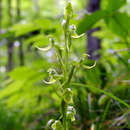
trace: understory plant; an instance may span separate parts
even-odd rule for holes
[[[73,84],[72,79],[74,79],[76,72],[82,67],[85,69],[90,69],[96,66],[96,62],[91,66],[87,66],[86,63],[87,57],[90,55],[84,54],[83,54],[75,60],[72,57],[72,39],[77,39],[83,36],[84,36],[84,34],[78,35],[76,32],[76,26],[73,24],[69,24],[71,23],[70,20],[72,19],[73,15],[72,3],[67,0],[65,2],[64,14],[64,18],[62,22],[63,29],[64,35],[64,44],[57,44],[52,36],[49,36],[50,41],[50,45],[44,48],[40,48],[38,47],[39,50],[44,51],[48,51],[51,49],[55,50],[55,52],[58,62],[59,65],[60,63],[60,68],[57,64],[58,67],[54,69],[55,68],[50,68],[48,69],[49,79],[44,81],[45,84],[50,85],[54,84],[58,87],[55,89],[54,89],[57,95],[61,100],[60,111],[60,115],[56,120],[54,119],[49,120],[47,125],[47,129],[51,127],[52,129],[57,130],[69,130],[73,121],[75,121],[75,116],[76,112],[74,107],[73,96],[74,92],[72,91],[72,87],[77,87],[75,86],[89,88],[91,92],[91,90],[95,90],[97,92],[101,94],[102,93],[104,94],[103,98],[100,99],[99,104],[102,104],[106,98],[109,99],[111,98],[119,102],[128,108],[130,108],[130,107],[127,103],[115,96],[111,93],[97,87],[91,86],[91,89],[90,88],[88,85],[79,83],[74,83]],[[95,125],[93,123],[92,125],[92,129],[95,129]]]
[[[79,69],[78,68],[82,66],[83,67],[87,69],[90,69],[96,65],[96,61],[95,64],[92,66],[88,66],[84,64],[84,62],[86,59],[88,55],[87,54],[83,54],[79,59],[75,61],[71,59],[70,60],[70,55],[72,42],[72,38],[78,39],[79,38],[85,35],[84,34],[78,35],[77,36],[76,30],[76,26],[74,25],[70,25],[70,20],[72,19],[73,15],[72,3],[67,0],[66,1],[64,11],[64,18],[62,22],[63,29],[64,33],[64,44],[63,46],[55,43],[55,41],[51,35],[50,38],[50,44],[48,47],[44,48],[38,48],[39,50],[44,51],[48,51],[52,48],[55,50],[58,61],[59,62],[61,67],[59,72],[56,71],[56,69],[50,68],[48,71],[49,75],[49,79],[48,81],[44,80],[44,83],[49,85],[54,84],[58,85],[58,89],[56,91],[57,94],[61,100],[60,116],[59,119],[56,120],[52,119],[48,122],[48,127],[50,127],[54,129],[55,130],[69,130],[72,121],[73,122],[75,120],[75,116],[76,112],[74,107],[73,104],[73,92],[71,86],[71,81],[75,72]]]

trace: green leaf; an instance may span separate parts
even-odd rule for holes
[[[111,17],[105,19],[105,21],[108,27],[112,32],[121,37],[125,39],[126,39],[127,35],[128,37],[130,26],[130,17],[125,13],[119,13],[119,12],[115,14]]]
[[[86,87],[88,88],[91,90],[92,89],[93,89],[98,92],[101,93],[103,93],[108,96],[119,102],[124,105],[128,108],[130,108],[130,105],[125,102],[121,99],[115,96],[111,93],[103,90],[99,88],[92,86],[91,87],[91,89],[90,88],[90,87],[90,86],[79,83],[72,83],[73,86],[77,86]]]
[[[7,31],[7,32],[0,34],[0,40],[7,38],[11,39],[10,40],[14,38],[14,33],[10,31]]]
[[[101,19],[106,17],[107,16],[111,16],[113,12],[115,12],[117,10],[126,3],[126,0],[104,0],[105,3],[103,4],[102,2],[103,6],[103,10],[100,10],[93,13],[89,15],[90,14],[86,14],[80,22],[79,22],[77,30],[78,34],[80,34],[84,33],[88,30],[92,28],[93,25]]]
[[[13,29],[11,30],[15,32],[15,36],[17,37],[22,36],[29,33],[39,29],[39,26],[37,24],[33,23],[29,23],[25,24],[17,24],[13,25],[11,29]]]
[[[25,81],[24,80],[22,81],[16,81],[7,86],[3,89],[1,90],[0,99],[2,99],[11,95],[12,94],[16,93],[17,92],[21,89],[23,84]]]
[[[80,34],[84,33],[91,28],[92,28],[93,25],[98,21],[103,18],[107,16],[108,13],[106,12],[108,11],[100,10],[98,11],[97,11],[91,14],[86,14],[83,18],[79,23],[77,29],[77,33]]]
[[[126,4],[126,0],[102,0],[101,3],[101,9],[108,10],[109,12],[113,12],[117,10],[122,7],[122,6]]]
[[[26,40],[25,41],[26,44],[34,43],[35,44],[34,47],[36,45],[41,47],[41,46],[50,44],[49,43],[49,38],[43,34],[39,34],[37,35],[36,35],[32,37],[30,37]],[[40,43],[42,44],[39,44]]]

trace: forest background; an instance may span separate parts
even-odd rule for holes
[[[0,0],[0,130],[16,130],[29,129],[34,130],[51,129],[46,123],[51,119],[57,119],[59,116],[59,109],[61,100],[56,94],[57,84],[47,85],[42,81],[48,77],[48,68],[55,68],[60,72],[60,66],[55,54],[54,50],[46,52],[39,51],[36,47],[46,47],[50,42],[48,37],[52,36],[58,45],[64,45],[63,28],[61,23],[64,18],[64,14],[65,0]],[[71,20],[71,24],[76,24],[77,34],[79,35],[84,33],[84,36],[78,39],[72,39],[72,43],[71,60],[76,61],[84,54],[89,54],[88,59],[85,64],[91,66],[96,60],[96,66],[91,69],[80,68],[71,81],[84,84],[87,86],[72,86],[74,108],[76,109],[75,120],[71,125],[71,130],[84,130],[88,129],[107,130],[117,130],[130,129],[130,81],[130,0],[71,0],[73,8],[73,17]]]

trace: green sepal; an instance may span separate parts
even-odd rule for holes
[[[87,69],[91,69],[96,66],[96,60],[92,66],[83,65],[82,64],[83,68]]]
[[[82,37],[86,34],[84,33],[80,35],[79,36],[76,32],[76,27],[73,23],[70,27],[69,25],[69,29],[71,33],[71,37],[75,39],[77,39]]]
[[[53,124],[55,120],[54,119],[50,119],[47,123],[47,127],[49,127]]]
[[[48,72],[50,77],[51,76],[57,75],[57,73],[55,69],[51,68],[49,68],[47,72]]]
[[[48,81],[43,80],[44,83],[48,85],[54,84],[56,81],[55,79],[51,79]]]
[[[63,127],[60,120],[55,120],[55,122],[50,126],[55,130],[63,130]]]
[[[108,96],[104,95],[103,95],[99,98],[98,103],[100,106],[105,104],[106,102],[109,98]]]
[[[84,33],[80,35],[79,35],[75,32],[76,33],[72,33],[71,37],[75,39],[77,39],[82,37],[86,34]]]
[[[39,50],[42,51],[46,52],[44,51],[49,51],[52,47],[50,44],[49,46],[43,48],[35,47]]]
[[[88,66],[84,64],[84,61],[88,58],[86,57],[90,57],[91,56],[87,54],[83,54],[83,55],[80,60],[79,63],[83,68],[87,69],[91,69],[96,66],[96,60],[92,66]]]

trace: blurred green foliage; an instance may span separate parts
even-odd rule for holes
[[[60,67],[55,55],[55,51],[49,51],[47,54],[37,51],[36,47],[45,47],[49,45],[48,35],[55,37],[55,41],[62,46],[64,39],[61,24],[63,17],[63,12],[64,2],[55,0],[39,0],[36,5],[35,1],[23,0],[20,1],[20,5],[21,15],[19,21],[17,21],[16,9],[17,5],[15,0],[12,0],[11,6],[12,8],[12,23],[10,23],[10,19],[8,13],[8,1],[2,0],[2,29],[4,33],[0,34],[0,130],[41,129],[45,129],[48,120],[51,118],[57,119],[59,117],[58,110],[60,104],[60,100],[55,92],[57,85],[46,85],[42,82],[48,75],[47,70],[50,66],[56,68]],[[86,86],[74,86],[72,85],[74,93],[74,102],[77,113],[76,114],[76,122],[73,123],[71,129],[78,130],[79,128],[83,129],[89,129],[94,124],[97,130],[112,129],[119,130],[119,128],[130,128],[130,124],[129,120],[130,116],[130,112],[128,108],[116,100],[104,93],[102,94],[97,90],[99,89],[114,95],[126,104],[130,104],[130,9],[130,2],[123,0],[101,0],[101,9],[91,14],[85,14],[82,18],[77,18],[80,14],[87,3],[85,0],[73,0],[72,3],[76,13],[70,23],[77,25],[77,31],[79,34],[84,33],[88,30],[96,27],[100,27],[99,31],[93,33],[92,35],[101,39],[101,48],[99,52],[101,56],[95,68],[88,70],[82,69],[77,72],[71,81],[86,84]],[[73,40],[72,48],[73,52],[70,58],[75,60],[84,53],[86,53],[86,42],[87,38],[81,38],[77,40]],[[14,44],[13,61],[14,69],[10,72],[6,71],[8,58],[7,57],[7,45],[8,41],[12,41]],[[19,63],[20,60],[18,55],[19,51],[19,39],[23,39],[22,40],[25,65],[20,67]],[[94,62],[90,60],[86,63],[90,65]]]

